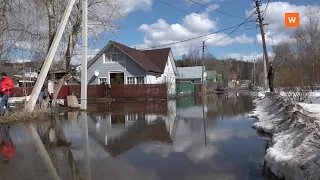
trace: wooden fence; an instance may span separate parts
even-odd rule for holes
[[[109,97],[114,98],[160,98],[167,99],[167,88],[165,84],[143,84],[141,85],[113,85],[109,92],[110,93],[108,96],[107,85],[88,85],[88,93],[87,95],[88,99],[105,98]],[[58,95],[58,99],[65,99],[69,95],[74,95],[78,98],[82,97],[81,96],[81,85],[63,85]],[[11,95],[13,97],[20,97],[24,96],[23,88],[19,87],[20,88],[14,88]],[[26,90],[28,96],[31,94],[33,88],[29,86]]]
[[[167,88],[166,84],[144,84],[138,85],[132,84],[134,85],[112,85],[111,89],[110,90],[110,96],[113,98],[120,98],[124,97],[129,98],[161,98],[166,99],[167,97]]]

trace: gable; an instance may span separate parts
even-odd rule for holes
[[[160,73],[164,73],[164,69],[165,69],[168,58],[169,56],[171,61],[173,60],[170,55],[172,55],[171,49],[169,48],[160,49],[148,50],[143,50],[145,51],[135,49],[113,41],[110,41],[88,64],[88,68],[100,58],[110,47],[110,46],[114,46],[129,57],[140,66],[147,71],[151,72]],[[177,74],[177,71],[174,62],[171,62],[172,65],[175,73]]]
[[[146,70],[158,73],[163,73],[163,71],[157,66],[154,63],[144,52],[136,49],[131,48],[122,44],[112,41],[111,40],[112,44],[113,44],[121,50],[126,54],[133,60],[142,67]]]

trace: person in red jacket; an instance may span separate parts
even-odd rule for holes
[[[12,90],[14,87],[13,81],[12,81],[10,77],[8,77],[7,73],[3,72],[1,73],[0,90],[1,99],[0,106],[0,115],[4,113],[4,107],[9,108],[8,103],[9,95],[10,95]]]

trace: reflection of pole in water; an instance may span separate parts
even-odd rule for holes
[[[202,96],[203,100],[202,98],[202,102],[203,116],[203,121],[204,131],[205,145],[207,145],[207,141],[206,128],[206,123],[205,114],[205,110],[204,105],[205,107],[205,103],[204,98],[205,100],[204,96]]]
[[[56,180],[60,180],[60,178],[58,174],[48,153],[44,146],[43,142],[42,142],[38,133],[34,126],[30,124],[29,123],[26,127],[29,132],[31,135],[33,140],[36,147],[39,152],[39,153],[45,164],[48,168],[48,169],[52,174],[53,178]]]
[[[84,140],[83,143],[84,157],[85,167],[84,171],[86,179],[86,180],[90,180],[91,178],[91,172],[90,161],[89,146],[88,129],[88,125],[87,114],[84,112],[82,112],[82,116],[83,124],[82,122],[83,140]]]

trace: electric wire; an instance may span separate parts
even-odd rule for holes
[[[221,14],[225,14],[224,15],[238,19],[241,19],[242,20],[246,18],[236,16],[228,13],[224,12],[221,11],[210,7],[200,3],[193,0],[187,0],[193,3],[208,9],[219,13]]]

